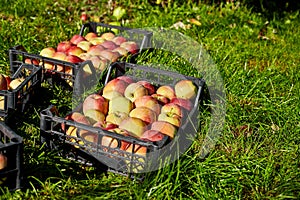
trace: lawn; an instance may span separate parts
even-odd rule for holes
[[[125,13],[119,21],[124,25],[132,28],[161,27],[182,33],[202,45],[211,57],[223,80],[226,97],[226,107],[225,122],[215,147],[203,160],[198,157],[202,142],[201,138],[209,129],[210,115],[204,112],[201,116],[201,133],[188,150],[174,163],[164,168],[147,174],[142,182],[109,172],[105,173],[95,167],[87,167],[60,157],[55,154],[45,154],[39,141],[40,111],[52,103],[60,109],[70,109],[70,93],[59,86],[50,87],[46,82],[39,96],[38,105],[31,105],[29,110],[10,123],[11,128],[24,138],[24,187],[20,190],[10,192],[3,188],[1,199],[181,199],[300,199],[300,160],[299,156],[300,132],[300,73],[299,6],[276,11],[237,2],[233,3],[207,3],[188,0],[185,4],[175,0],[165,1],[144,0],[132,1],[76,1],[72,2],[64,0],[55,1],[17,0],[13,4],[7,0],[0,0],[0,72],[9,74],[8,48],[22,44],[28,52],[37,53],[46,46],[53,46],[79,32],[82,22],[80,16],[82,12],[86,12],[92,21],[100,20],[103,24],[117,21],[112,12],[119,6],[125,8]],[[175,68],[183,73],[190,73],[182,63],[163,55],[155,55],[156,61]],[[138,63],[148,63],[142,58],[138,58]],[[175,28],[181,21],[184,26]]]

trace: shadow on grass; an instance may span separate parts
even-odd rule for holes
[[[296,0],[284,0],[286,1],[280,0],[240,0],[241,4],[247,7],[252,9],[255,12],[263,14],[263,15],[269,19],[271,19],[275,17],[279,17],[279,18],[283,17],[285,11],[286,12],[294,12],[300,10],[300,1]],[[239,2],[236,0],[205,0],[204,2],[211,5],[215,4],[216,5],[220,5],[221,3],[232,2]]]

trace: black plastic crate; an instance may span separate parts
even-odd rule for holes
[[[23,46],[16,46],[9,49],[9,55],[11,70],[13,72],[15,72],[20,64],[28,62],[34,64],[42,69],[42,82],[46,80],[51,84],[56,83],[63,86],[68,89],[72,90],[76,93],[80,93],[84,89],[80,87],[80,82],[89,80],[91,82],[96,81],[96,71],[93,66],[91,61],[86,61],[79,63],[72,63],[64,61],[46,57],[36,54],[28,53]],[[81,76],[76,76],[82,69],[92,72],[89,74],[80,73]],[[50,64],[54,66],[54,70],[45,69],[45,64]],[[71,72],[67,70],[72,69]],[[57,70],[59,68],[62,70]]]
[[[0,108],[0,117],[5,120],[10,114],[17,110],[23,112],[28,104],[33,98],[34,94],[38,91],[41,86],[42,69],[33,65],[21,63],[15,73],[9,78],[12,80],[19,78],[23,80],[19,86],[14,89],[6,90],[0,90],[1,105]]]
[[[23,153],[23,139],[8,127],[5,123],[1,122],[0,123],[0,154],[5,157],[6,166],[4,168],[0,169],[0,187],[4,189],[5,187],[9,189],[11,191],[22,188],[22,181],[23,177],[22,173]]]
[[[43,68],[43,74],[42,79],[51,82],[49,83],[58,82],[70,89],[73,89],[74,92],[80,94],[84,88],[81,87],[83,81],[88,82],[92,85],[98,80],[99,74],[94,67],[91,61],[89,60],[77,63],[73,63],[51,58],[48,58],[37,54],[29,53],[26,51],[25,47],[21,46],[16,46],[9,49],[10,66],[12,72],[16,71],[20,63],[28,62],[34,64],[41,65]],[[137,43],[139,47],[138,51],[149,47],[151,43],[152,32],[139,29],[135,29],[126,27],[110,25],[102,23],[91,22],[83,24],[79,34],[84,37],[88,32],[93,32],[99,35],[106,32],[112,32],[118,29],[118,35],[126,37],[127,40],[133,41]],[[46,64],[54,65],[52,69],[47,69]],[[87,73],[83,72],[85,71],[90,71]],[[77,72],[81,72],[80,74]]]
[[[189,137],[198,129],[199,125],[198,123],[195,124],[190,120],[198,116],[197,110],[199,109],[204,83],[203,79],[185,76],[174,72],[161,70],[160,69],[123,62],[114,62],[109,68],[104,85],[111,79],[124,75],[129,76],[136,81],[143,80],[147,80],[155,86],[166,85],[170,85],[174,86],[177,81],[184,79],[192,80],[198,89],[197,94],[193,101],[193,107],[190,112],[186,112],[185,119],[175,137],[171,140],[169,136],[165,136],[161,141],[155,142],[144,141],[135,137],[125,136],[98,128],[75,122],[59,116],[59,114],[55,107],[51,106],[41,112],[41,120],[40,126],[42,143],[46,143],[46,147],[51,150],[56,150],[60,152],[63,157],[70,157],[80,162],[85,162],[93,160],[91,164],[99,162],[108,167],[107,170],[127,175],[138,172],[143,172],[148,169],[155,168],[151,161],[157,161],[163,157],[166,157],[170,155],[162,155],[167,153],[163,147],[168,144],[177,141],[190,139]],[[147,149],[146,155],[134,153],[135,152],[125,151],[120,148],[123,140],[129,143],[135,148],[139,146]],[[86,131],[95,134],[97,138],[97,143],[87,141],[80,137],[79,131]],[[101,145],[102,138],[109,136],[117,141],[118,146],[114,148],[107,146]],[[67,134],[67,127],[76,127],[76,134],[72,136]],[[84,152],[87,156],[78,157],[78,152]],[[80,103],[74,111],[80,111],[82,105]],[[176,148],[176,145],[171,145],[168,149]]]

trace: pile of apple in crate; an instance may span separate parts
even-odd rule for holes
[[[87,162],[75,155],[86,153],[108,167],[112,171],[127,175],[134,173],[142,173],[153,167],[150,163],[159,158],[158,151],[177,140],[174,138],[189,136],[184,131],[192,131],[191,127],[197,127],[197,116],[204,82],[202,79],[186,76],[173,72],[132,63],[122,62],[113,62],[109,67],[103,87],[88,94],[80,101],[74,110],[65,116],[60,116],[55,108],[51,106],[42,112],[41,119],[41,136],[49,148],[63,151],[62,155],[70,156],[75,160],[82,162]]]
[[[5,92],[0,91],[0,95],[3,100],[4,118],[11,115],[14,109],[23,112],[31,98],[42,85],[41,82],[48,81],[47,76],[51,77],[57,75],[66,81],[78,98],[75,104],[68,114],[61,116],[59,111],[53,105],[40,111],[40,132],[41,142],[48,151],[55,150],[63,157],[79,162],[96,166],[104,166],[110,171],[127,175],[137,172],[145,172],[151,153],[157,152],[173,142],[180,136],[190,131],[190,127],[197,129],[197,123],[193,125],[193,120],[196,116],[202,96],[204,80],[165,70],[122,61],[124,57],[138,53],[151,44],[151,32],[140,30],[91,22],[83,25],[79,33],[62,42],[58,43],[56,47],[46,47],[40,50],[38,54],[29,53],[23,48],[14,47],[9,50],[10,68],[13,73],[10,80],[7,76],[0,77],[0,81],[5,82],[4,87]],[[12,136],[13,132],[6,124],[2,122],[3,129],[0,144],[0,178],[6,176],[14,171],[16,176],[10,180],[16,182],[9,188],[13,190],[21,187],[22,171],[22,140],[17,136]],[[89,82],[91,75],[97,75],[95,84],[101,83],[102,87],[95,87],[95,90],[83,90],[85,83]],[[20,149],[12,159],[7,146],[11,143],[17,143]],[[9,160],[19,158],[18,163],[13,166]],[[78,79],[81,70],[85,71],[83,76]],[[153,155],[158,159],[160,155],[157,153]],[[8,186],[7,182],[1,182],[4,186]]]
[[[25,111],[28,107],[29,103],[34,106],[33,96],[42,91],[39,87],[43,87],[42,81],[47,81],[52,77],[59,77],[66,81],[73,91],[77,91],[79,84],[75,85],[74,83],[80,70],[84,70],[85,74],[84,78],[89,79],[86,73],[93,74],[96,70],[100,75],[112,63],[129,55],[137,52],[147,44],[149,39],[149,32],[125,27],[108,25],[100,23],[91,22],[83,25],[79,34],[76,34],[68,40],[58,43],[56,47],[46,47],[42,49],[36,54],[28,52],[21,46],[16,46],[9,49],[9,58],[11,74],[7,75],[6,74],[0,75],[0,116],[2,120],[0,124],[0,184],[2,189],[6,187],[10,190],[22,188],[23,139],[12,130],[7,123],[10,118]],[[57,79],[52,79],[54,84]],[[78,79],[81,81],[85,79]]]

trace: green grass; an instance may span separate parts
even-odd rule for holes
[[[299,140],[300,128],[300,83],[300,66],[299,57],[300,49],[299,10],[287,11],[277,14],[273,12],[271,16],[264,12],[258,12],[248,4],[207,4],[190,1],[183,3],[176,1],[165,1],[158,5],[149,3],[145,0],[137,1],[118,1],[117,5],[125,7],[127,12],[123,19],[128,27],[162,27],[169,28],[180,20],[190,28],[177,30],[202,44],[215,62],[222,76],[225,86],[227,104],[224,129],[215,149],[203,160],[198,157],[202,141],[200,136],[180,159],[166,168],[148,174],[142,183],[111,173],[106,174],[93,167],[85,167],[59,157],[55,154],[45,154],[39,143],[39,111],[51,104],[68,111],[70,99],[65,98],[68,94],[61,88],[52,88],[45,85],[37,105],[33,105],[12,124],[12,128],[24,138],[24,189],[13,192],[3,191],[2,199],[178,199],[299,199],[300,177]],[[10,1],[2,0],[0,15],[0,71],[7,73],[9,68],[8,49],[19,44],[25,46],[27,51],[37,53],[45,46],[52,46],[78,32],[82,23],[79,18],[82,11],[101,17],[101,21],[107,23],[115,21],[112,15],[113,6],[104,1],[97,3],[90,1],[46,1],[18,0],[12,5]],[[185,69],[178,66],[182,61],[160,54],[156,57],[157,61],[168,65],[177,70],[187,73]],[[204,113],[202,117],[202,136],[209,129],[209,115]],[[202,25],[190,24],[187,19],[196,18]]]

